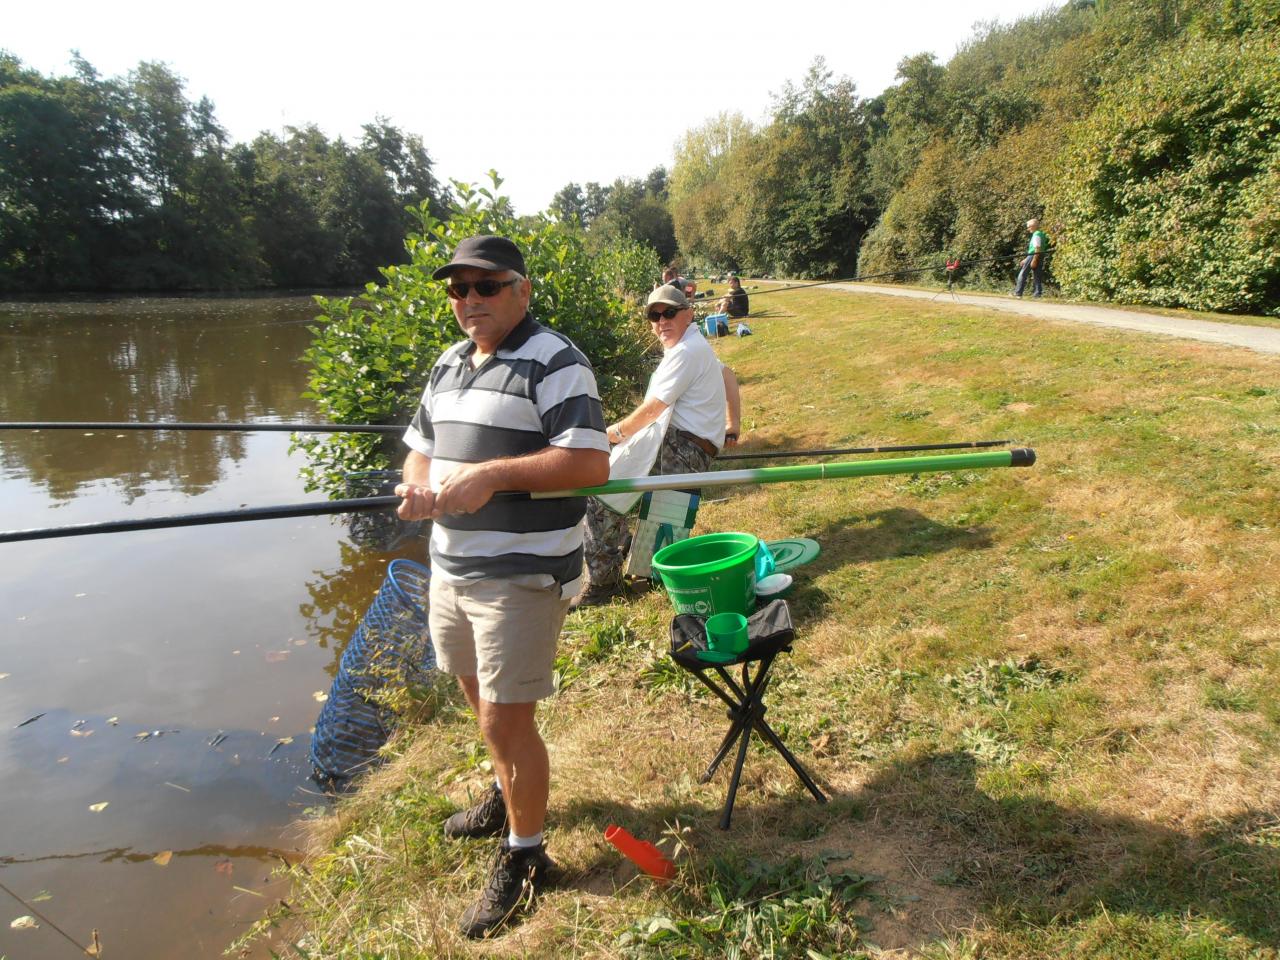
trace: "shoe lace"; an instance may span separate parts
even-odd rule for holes
[[[466,811],[463,821],[468,829],[474,829],[488,824],[500,812],[503,820],[505,820],[505,804],[500,792],[490,789],[481,802]]]
[[[482,895],[483,901],[490,906],[499,906],[506,897],[513,884],[519,883],[522,894],[527,880],[527,868],[520,870],[514,869],[516,862],[515,852],[504,847],[499,850]]]

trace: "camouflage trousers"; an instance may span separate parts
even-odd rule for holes
[[[607,589],[621,586],[625,561],[630,544],[627,517],[613,512],[595,498],[588,499],[584,545],[586,586]],[[707,472],[715,459],[691,440],[676,433],[675,429],[669,429],[665,435],[658,459],[651,474],[674,474]],[[688,492],[699,493],[695,487]]]

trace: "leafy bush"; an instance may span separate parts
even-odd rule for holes
[[[614,242],[597,257],[597,267],[621,295],[641,305],[662,273],[662,265],[654,248],[645,242],[625,237]]]
[[[421,227],[405,239],[410,263],[382,268],[383,284],[369,284],[361,297],[315,298],[323,312],[311,329],[313,340],[303,357],[312,367],[306,397],[317,402],[321,413],[335,423],[407,423],[415,411],[429,371],[442,351],[463,337],[441,283],[430,278],[433,271],[448,261],[459,240],[478,234],[499,234],[514,240],[524,254],[533,288],[530,311],[539,321],[568,335],[591,361],[606,409],[617,413],[633,399],[639,385],[648,342],[638,313],[615,286],[620,276],[633,285],[638,253],[632,249],[597,261],[588,256],[580,233],[541,216],[516,220],[506,199],[495,193],[502,181],[491,173],[493,189],[454,183],[457,196],[446,220],[437,220],[425,204],[416,211]],[[324,489],[332,496],[342,496],[345,475],[357,471],[387,468],[404,452],[398,437],[364,434],[298,435],[294,446],[305,450],[309,462],[302,470],[309,489]]]
[[[1071,295],[1210,310],[1280,313],[1280,81],[1280,44],[1270,37],[1243,41],[1193,40],[1172,49],[1136,75],[1104,90],[1098,110],[1078,128],[1060,164],[1059,189],[1052,201],[1053,217],[1065,224],[1055,267],[1065,290]]]

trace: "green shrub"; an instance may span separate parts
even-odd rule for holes
[[[642,385],[642,368],[648,340],[638,312],[616,286],[635,286],[642,253],[629,247],[612,256],[593,259],[587,254],[580,233],[541,216],[516,220],[506,199],[496,194],[501,181],[492,174],[493,189],[454,184],[458,196],[445,221],[434,218],[425,204],[416,212],[421,227],[406,238],[410,263],[382,268],[383,284],[369,284],[361,297],[316,298],[323,313],[311,330],[314,340],[303,356],[312,368],[306,397],[316,402],[322,414],[335,423],[407,423],[416,409],[430,369],[442,351],[462,338],[442,283],[431,280],[432,271],[448,261],[459,240],[482,233],[509,236],[523,251],[533,288],[530,311],[541,322],[568,335],[591,361],[607,411],[621,412]],[[345,495],[344,477],[351,472],[395,466],[404,451],[398,437],[363,434],[297,435],[294,445],[307,453],[308,463],[302,470],[308,489],[323,489],[334,497]],[[656,276],[656,257],[643,267]]]
[[[1104,90],[1097,111],[1077,128],[1061,163],[1050,217],[1064,224],[1054,266],[1065,291],[1074,296],[1210,310],[1280,313],[1280,45],[1273,37],[1241,41],[1191,40],[1157,58],[1141,72]]]
[[[642,241],[625,237],[615,241],[597,256],[598,268],[612,284],[615,290],[638,305],[642,303],[662,273],[662,265],[654,247]]]

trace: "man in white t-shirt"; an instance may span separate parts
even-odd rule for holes
[[[646,316],[663,349],[663,357],[650,380],[643,402],[627,416],[606,428],[610,444],[620,443],[671,410],[671,418],[656,466],[661,475],[707,472],[722,447],[737,443],[740,417],[737,381],[693,323],[693,309],[683,291],[669,284],[658,287],[647,297]],[[576,608],[605,602],[620,591],[626,544],[626,520],[591,498],[587,511],[587,530],[584,547],[587,584],[572,605]]]

